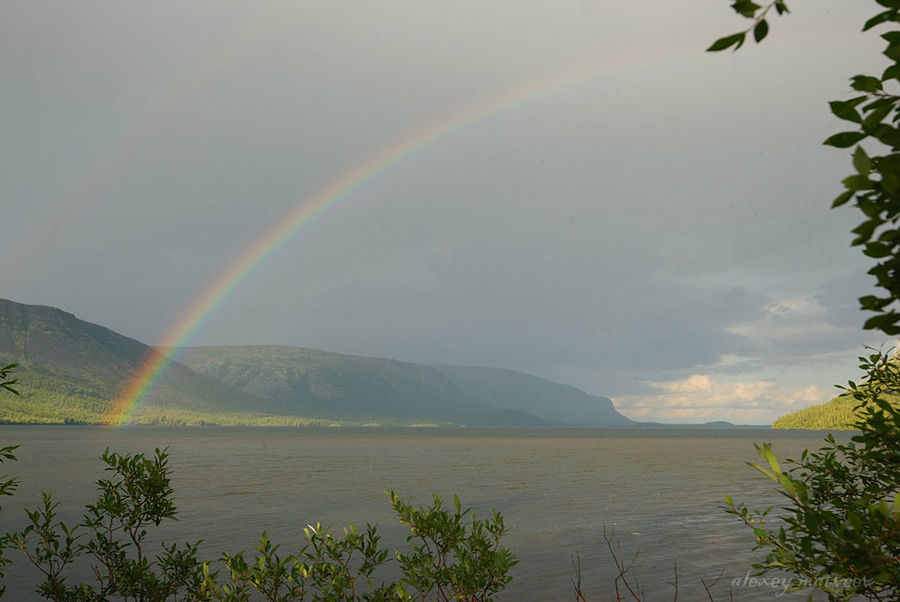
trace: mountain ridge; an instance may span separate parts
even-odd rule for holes
[[[112,402],[122,393],[130,380],[147,360],[158,353],[155,349],[100,325],[80,320],[73,314],[50,306],[22,304],[0,298],[0,362],[18,364],[16,372],[22,397],[6,396],[0,407],[0,419],[9,422],[77,422],[102,423],[107,421]],[[266,405],[265,400],[231,390],[176,363],[166,366],[166,376],[146,393],[141,409],[158,418],[176,411],[200,413],[220,412],[224,410],[253,412]]]
[[[517,416],[526,422],[548,426],[632,426],[637,425],[617,412],[608,398],[591,396],[574,387],[551,382],[529,374],[506,369],[483,367],[430,365],[370,356],[340,354],[316,349],[288,346],[198,346],[166,351],[197,372],[223,381],[244,391],[261,394],[253,377],[261,371],[268,372],[263,381],[271,388],[281,377],[281,385],[274,398],[301,400],[316,386],[322,383],[333,386],[335,382],[344,383],[344,388],[329,391],[333,398],[346,398],[353,395],[346,387],[358,381],[359,372],[376,365],[398,371],[406,371],[411,377],[431,383],[431,390],[441,393],[440,398],[448,405],[432,408],[424,413],[411,411],[412,416],[432,416],[465,419],[488,412],[495,418],[504,414],[510,417]],[[369,380],[368,402],[383,402],[386,390],[373,380]],[[304,374],[283,374],[285,357],[293,357],[292,367],[304,367]],[[404,400],[409,403],[411,397],[407,392],[392,390],[392,401]],[[490,382],[490,375],[503,375],[504,379]],[[340,366],[327,366],[329,362],[340,362]],[[548,409],[542,409],[539,400],[544,402]]]
[[[550,422],[567,423],[583,426],[635,426],[639,424],[618,413],[610,398],[591,395],[573,386],[553,382],[530,374],[508,369],[474,366],[435,365],[435,367],[466,393],[500,408],[524,412]]]
[[[23,304],[0,298],[0,362],[17,363],[22,397],[6,396],[0,407],[0,422],[104,423],[114,400],[152,354],[163,352],[171,356],[162,376],[148,390],[132,420],[136,424],[351,425],[372,424],[395,425],[434,424],[465,426],[626,426],[637,425],[617,412],[609,399],[589,395],[578,389],[519,372],[487,367],[439,366],[285,346],[194,347],[158,350],[53,306]]]

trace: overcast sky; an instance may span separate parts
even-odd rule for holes
[[[855,297],[874,291],[863,255],[849,246],[849,231],[859,220],[854,209],[827,210],[850,166],[848,154],[819,144],[842,126],[828,112],[827,101],[847,97],[849,75],[883,69],[877,35],[858,33],[877,5],[843,0],[793,0],[789,17],[773,20],[769,41],[734,54],[704,54],[710,42],[743,26],[724,0],[617,2],[606,0],[526,0],[250,1],[54,2],[0,2],[0,297],[57,307],[150,344],[158,343],[186,308],[251,244],[322,187],[395,142],[508,93],[513,100],[395,161],[306,225],[250,273],[190,338],[188,344],[286,344],[419,362],[487,365],[520,370],[613,398],[621,412],[638,420],[763,422],[833,396],[833,384],[857,376],[855,358],[863,345],[885,342],[863,331]]]

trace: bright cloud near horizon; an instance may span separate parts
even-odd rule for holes
[[[686,422],[717,420],[759,424],[833,396],[832,385],[857,376],[855,359],[864,345],[884,342],[863,330],[856,297],[874,291],[866,258],[849,244],[855,209],[828,210],[851,166],[848,154],[820,144],[840,127],[826,101],[847,97],[849,76],[883,69],[878,36],[859,32],[875,3],[794,0],[791,15],[772,20],[769,40],[734,53],[703,53],[711,41],[744,25],[724,1],[615,3],[597,0],[338,3],[326,1],[57,2],[6,3],[0,26],[0,109],[6,118],[0,146],[0,297],[57,307],[150,344],[159,343],[192,305],[258,241],[265,239],[331,181],[353,185],[242,275],[237,286],[219,299],[186,344],[286,344],[417,362],[486,365],[519,370],[611,397],[623,413],[635,419]],[[372,158],[390,157],[364,178],[353,178]]]

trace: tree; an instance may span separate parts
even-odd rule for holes
[[[845,444],[828,435],[825,446],[811,453],[806,449],[798,460],[787,460],[788,470],[783,470],[769,443],[756,447],[765,465],[750,464],[774,481],[787,502],[773,527],[769,517],[772,508],[754,512],[726,496],[726,510],[739,517],[756,535],[756,549],[768,550],[764,560],[755,565],[759,575],[776,569],[793,573],[792,590],[815,588],[825,591],[830,600],[847,600],[858,594],[872,600],[900,600],[900,412],[889,401],[900,392],[900,360],[892,354],[870,349],[868,355],[858,358],[866,376],[861,384],[850,381],[845,389],[857,402],[859,434]],[[882,33],[886,46],[883,53],[892,63],[878,76],[860,74],[850,78],[851,86],[858,94],[849,99],[829,102],[833,115],[854,125],[851,129],[831,135],[823,143],[837,148],[852,148],[853,173],[842,180],[844,191],[831,203],[834,208],[853,202],[864,218],[854,230],[852,243],[877,262],[869,271],[885,293],[860,297],[861,308],[875,313],[863,326],[891,336],[900,334],[898,303],[900,299],[900,147],[900,97],[886,90],[900,82],[900,30]],[[773,8],[779,16],[789,12],[785,0],[774,0],[763,6],[750,0],[734,0],[730,6],[750,23],[746,29],[715,41],[708,50],[740,49],[749,34],[759,43],[769,32],[768,16]],[[900,22],[900,0],[876,0],[882,9],[864,24],[863,32],[882,24]]]

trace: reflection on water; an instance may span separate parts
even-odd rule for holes
[[[107,447],[120,453],[151,452],[155,446],[168,447],[180,521],[157,530],[164,541],[204,540],[201,557],[214,559],[223,551],[250,550],[264,529],[286,549],[300,547],[303,526],[317,521],[337,527],[350,523],[377,523],[389,546],[405,546],[405,532],[393,516],[385,492],[394,488],[405,498],[428,504],[432,492],[450,498],[455,493],[481,517],[494,508],[502,512],[510,531],[505,542],[521,560],[503,600],[573,600],[571,554],[581,555],[584,590],[596,600],[611,598],[613,569],[603,536],[604,527],[613,532],[626,556],[640,554],[633,570],[651,600],[672,600],[674,568],[677,562],[680,600],[705,599],[701,578],[710,583],[720,577],[713,590],[719,600],[727,600],[733,579],[743,578],[752,560],[752,533],[719,509],[724,493],[761,507],[780,503],[771,483],[743,463],[754,458],[753,441],[772,441],[780,457],[797,456],[804,447],[818,447],[823,434],[756,430],[638,429],[634,430],[392,429],[190,429],[0,426],[0,441],[21,444],[17,461],[9,469],[23,480],[17,495],[2,505],[0,532],[24,526],[23,506],[36,507],[43,489],[60,502],[60,517],[74,522],[94,493],[94,482],[103,472],[98,456]],[[37,578],[11,553],[16,561],[8,575],[11,599],[25,600]],[[776,590],[740,587],[733,590],[734,600],[775,600]],[[806,599],[798,594],[779,599]]]

